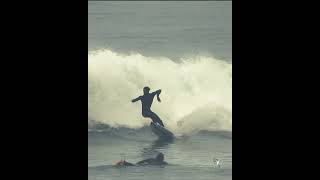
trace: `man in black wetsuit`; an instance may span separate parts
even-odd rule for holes
[[[140,161],[135,164],[137,165],[141,165],[139,166],[144,165],[167,165],[168,163],[164,161],[164,157],[163,153],[158,153],[156,157],[157,158],[151,158]],[[135,166],[135,165],[131,163],[124,160],[122,160],[113,165],[115,167],[131,166]]]
[[[139,165],[167,165],[168,163],[164,161],[164,157],[163,153],[159,153],[156,157],[157,158],[151,158],[140,161],[135,164]]]
[[[160,103],[161,101],[159,97],[161,91],[160,89],[154,92],[150,93],[149,94],[150,88],[148,87],[144,87],[143,90],[144,95],[142,96],[140,96],[132,100],[133,103],[137,101],[141,100],[142,106],[142,116],[145,117],[151,118],[154,123],[158,123],[162,126],[164,127],[164,125],[162,121],[158,116],[158,115],[151,111],[151,109],[150,109],[153,102],[154,96],[157,95],[157,99]]]

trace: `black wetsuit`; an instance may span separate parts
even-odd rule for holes
[[[131,166],[135,166],[138,165],[136,166],[152,165],[167,165],[168,163],[164,161],[157,160],[152,158],[148,159],[146,159],[138,162],[135,164],[129,163],[131,162],[123,161],[122,163],[118,162],[120,163],[113,166],[115,167]]]
[[[134,166],[134,164],[124,161],[123,165],[126,166]]]
[[[162,126],[164,127],[164,125],[162,121],[157,114],[156,114],[152,111],[151,110],[151,106],[153,102],[154,96],[157,95],[157,91],[147,94],[143,94],[145,95],[139,97],[142,103],[142,116],[145,117],[151,118],[154,123],[158,123]]]
[[[167,165],[168,163],[164,161],[160,161],[153,158],[149,158],[151,159],[146,159],[138,162],[135,164],[140,165]]]

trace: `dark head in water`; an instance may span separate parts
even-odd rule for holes
[[[163,153],[159,153],[156,157],[155,159],[160,162],[160,161],[164,161],[164,157]]]
[[[150,88],[147,86],[143,88],[143,93],[145,94],[149,94]]]
[[[155,157],[157,158],[151,158],[143,160],[139,162],[136,163],[139,165],[165,165],[168,163],[164,161],[164,155],[161,153],[160,153]]]

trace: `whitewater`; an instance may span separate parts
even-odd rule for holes
[[[181,58],[178,62],[165,57],[148,57],[138,53],[134,52],[127,54],[121,54],[108,49],[97,50],[88,53],[88,75],[89,79],[88,83],[89,119],[103,123],[113,127],[119,127],[140,128],[149,124],[151,120],[141,117],[141,105],[138,103],[132,104],[130,100],[142,94],[142,90],[144,86],[150,86],[152,91],[162,89],[161,97],[162,101],[161,103],[154,101],[152,108],[162,119],[168,128],[174,132],[187,133],[197,130],[207,130],[216,131],[218,130],[231,131],[232,127],[232,64],[211,57],[199,56]]]

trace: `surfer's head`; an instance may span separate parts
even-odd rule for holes
[[[145,94],[149,94],[150,88],[147,86],[143,88],[144,95]]]
[[[163,153],[160,153],[156,156],[156,160],[159,161],[164,161],[164,157]]]

